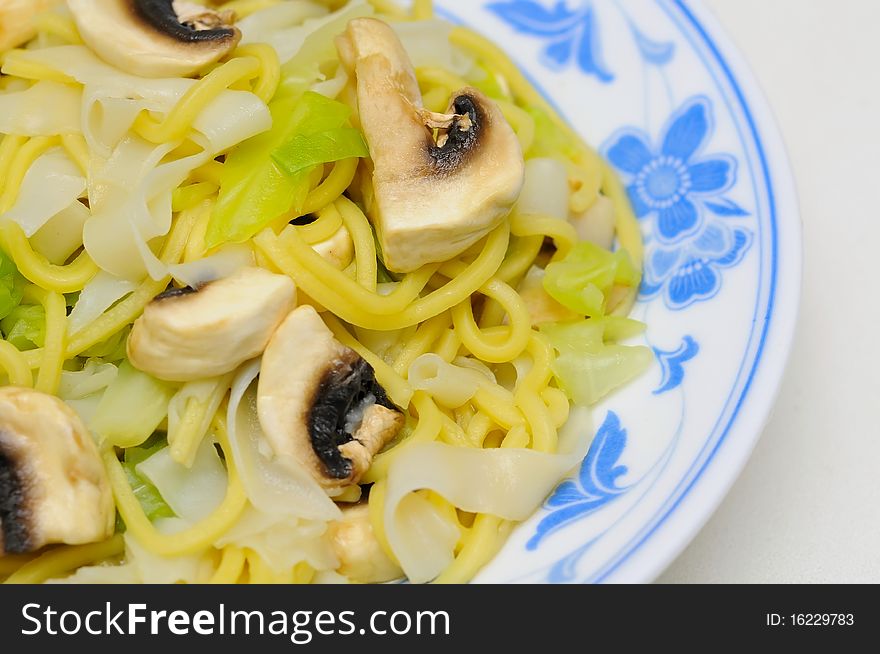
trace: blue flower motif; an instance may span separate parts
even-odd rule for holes
[[[581,465],[577,478],[563,481],[545,503],[545,507],[552,512],[542,519],[537,526],[535,535],[526,544],[527,549],[534,550],[546,536],[574,521],[597,510],[628,490],[631,486],[617,486],[618,479],[627,472],[626,466],[618,465],[618,461],[626,445],[628,432],[622,428],[618,415],[611,411],[596,434],[588,453]]]
[[[670,391],[680,386],[684,379],[684,369],[683,364],[694,358],[699,352],[699,344],[692,336],[686,335],[683,339],[682,344],[674,351],[665,351],[658,348],[652,348],[661,367],[662,377],[659,387],[653,391],[653,395],[659,395]]]
[[[752,243],[752,232],[742,228],[731,229],[722,222],[711,223],[695,238],[686,244],[673,248],[656,247],[647,257],[641,292],[643,298],[650,299],[663,293],[665,303],[671,310],[681,310],[696,302],[706,300],[715,296],[721,288],[722,280],[721,269],[734,267],[741,262]]]
[[[550,41],[543,51],[543,63],[553,70],[560,70],[574,60],[583,72],[594,75],[605,84],[613,81],[614,77],[602,59],[600,37],[592,4],[588,2],[576,10],[569,9],[566,2],[560,0],[550,10],[534,0],[508,0],[488,3],[485,7],[520,32]]]
[[[618,132],[604,149],[607,157],[624,176],[628,184],[627,190],[636,214],[641,220],[656,215],[655,234],[660,241],[668,243],[676,242],[698,232],[701,226],[700,204],[728,190],[736,180],[736,161],[729,155],[721,154],[703,158],[698,157],[713,130],[712,108],[707,98],[697,97],[690,100],[672,116],[662,134],[659,147],[654,147],[645,132],[629,128]],[[722,198],[714,205],[727,209],[729,215],[745,215],[732,201]]]

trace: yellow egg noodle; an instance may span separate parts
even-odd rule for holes
[[[404,578],[417,582],[459,583],[469,581],[501,548],[516,523],[526,519],[586,453],[591,432],[588,412],[562,380],[556,361],[567,349],[544,323],[573,329],[601,324],[597,348],[631,328],[620,323],[635,301],[643,252],[640,231],[622,186],[606,163],[562,120],[501,49],[472,30],[438,21],[429,0],[417,0],[406,11],[390,0],[241,0],[212,4],[216,12],[234,12],[242,40],[192,73],[139,76],[92,48],[66,3],[35,17],[16,45],[0,52],[0,248],[7,259],[0,270],[0,305],[13,298],[0,327],[1,384],[63,399],[98,441],[94,464],[116,508],[116,526],[101,539],[52,538],[4,554],[3,539],[16,515],[0,513],[0,579],[8,583],[76,582],[249,583],[375,582]],[[373,17],[391,24],[412,62],[424,108],[416,107],[439,147],[473,126],[449,102],[460,90],[475,87],[492,99],[526,160],[526,188],[543,161],[564,181],[557,209],[532,192],[446,260],[394,267],[374,218],[382,197],[369,155],[346,152],[307,167],[282,162],[286,135],[279,132],[279,107],[304,121],[303,97],[332,104],[320,121],[344,105],[353,115],[321,129],[340,141],[368,128],[368,115],[358,116],[359,85],[339,36],[352,21]],[[371,449],[359,438],[338,447],[352,467],[367,461],[348,485],[318,478],[278,441],[262,405],[272,345],[296,314],[320,346],[353,353],[376,377],[366,410],[382,409],[396,425],[392,438]],[[157,314],[167,294],[206,303],[222,284],[243,274],[266,275],[295,301],[276,299],[266,305],[284,311],[257,349],[223,340],[223,327],[193,335],[243,358],[231,367],[188,379],[154,373],[134,349],[147,342],[173,349],[159,334],[136,333],[133,323]],[[557,270],[587,285],[594,278],[570,268],[586,250],[578,221],[605,222],[615,241],[598,244],[614,264],[629,261],[631,281],[607,283],[599,316],[550,292]],[[274,190],[294,180],[302,187],[297,202],[266,216],[248,233],[227,234],[217,216],[250,211],[236,196],[261,183]],[[264,170],[237,163],[259,147],[274,151]],[[0,397],[0,422],[26,405],[20,396]],[[279,407],[300,401],[279,390]],[[235,307],[245,315],[250,298],[242,296]],[[185,324],[187,317],[168,316],[168,324]],[[244,191],[236,176],[253,175]]]

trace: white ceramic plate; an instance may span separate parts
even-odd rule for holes
[[[629,189],[646,238],[645,282],[634,316],[649,324],[645,340],[658,359],[651,372],[604,403],[594,413],[597,435],[583,464],[512,537],[500,554],[477,576],[477,582],[646,582],[655,578],[687,544],[721,500],[748,458],[767,418],[783,372],[797,315],[801,268],[801,235],[794,189],[783,146],[766,103],[745,64],[709,13],[695,0],[437,0],[438,11],[448,19],[475,27],[506,49],[559,111],[612,162]]]

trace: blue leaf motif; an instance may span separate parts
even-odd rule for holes
[[[747,211],[734,202],[726,198],[720,198],[713,201],[706,201],[705,206],[717,215],[725,217],[741,217],[749,215]]]
[[[680,386],[684,379],[684,363],[694,358],[699,352],[699,345],[692,336],[686,335],[681,344],[676,350],[668,351],[653,348],[662,370],[662,377],[660,385],[652,394],[656,395],[663,394]]]
[[[723,267],[731,267],[735,266],[741,262],[752,241],[752,236],[751,232],[741,229],[734,230],[733,244],[728,252],[722,256],[715,259],[716,264]]]
[[[630,23],[630,27],[638,47],[643,56],[648,62],[658,66],[664,65],[670,62],[674,56],[675,52],[675,44],[671,42],[660,43],[649,38],[632,23]]]
[[[507,0],[488,3],[485,7],[519,32],[550,41],[543,50],[542,62],[555,71],[574,61],[583,72],[594,75],[603,83],[609,83],[615,78],[602,59],[600,35],[596,18],[591,2],[585,2],[581,8],[574,10],[568,8],[565,1],[556,2],[551,10],[533,0]]]
[[[525,546],[534,551],[545,537],[558,529],[595,511],[629,490],[630,486],[617,486],[618,479],[627,472],[626,466],[617,464],[627,442],[627,431],[622,428],[618,415],[612,411],[608,415],[596,435],[588,453],[581,465],[577,478],[563,481],[545,503],[545,507],[553,510],[539,522],[534,535]]]
[[[585,72],[596,75],[598,79],[604,83],[609,83],[614,80],[614,76],[607,68],[602,59],[600,37],[596,24],[594,12],[590,7],[584,16],[578,58],[579,67]]]
[[[513,1],[489,3],[486,7],[519,31],[534,35],[549,36],[561,35],[574,29],[583,18],[583,12],[569,11],[565,2],[557,2],[552,10],[547,9],[537,2],[530,0],[513,0]]]
[[[544,49],[544,61],[551,69],[561,69],[571,57],[574,45],[574,36],[566,36],[562,40],[552,43]]]
[[[617,479],[628,471],[626,467],[616,465],[626,445],[626,431],[621,428],[619,417],[613,411],[609,413],[603,425],[598,432],[583,464],[578,477],[580,484],[586,495],[600,497],[618,493],[623,490],[616,485]]]

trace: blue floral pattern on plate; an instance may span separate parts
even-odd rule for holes
[[[615,78],[602,59],[600,38],[596,23],[594,10],[591,3],[587,3],[577,10],[570,10],[565,2],[557,2],[551,10],[531,0],[514,0],[489,3],[486,7],[520,32],[551,41],[543,50],[543,61],[549,68],[559,70],[574,60],[583,72],[594,75],[604,83],[611,83]]]
[[[560,1],[549,8],[533,0],[507,0],[488,3],[486,7],[519,32],[530,36],[549,41],[542,53],[542,62],[552,70],[559,70],[575,61],[582,72],[593,75],[603,83],[610,84],[616,78],[604,60],[596,11],[592,2],[584,2],[578,9],[569,9],[568,3]],[[617,8],[626,16],[633,38],[645,61],[659,67],[670,62],[675,52],[675,44],[671,42],[658,42],[646,35],[625,12],[621,6]]]
[[[659,240],[668,243],[675,243],[698,231],[701,225],[701,198],[719,196],[731,187],[736,177],[736,162],[731,156],[722,154],[702,158],[698,157],[712,131],[712,113],[708,98],[698,97],[689,101],[672,116],[660,139],[659,147],[654,147],[646,133],[628,127],[615,135],[604,150],[608,160],[629,180],[628,193],[637,217],[644,220],[654,217],[653,232]]]
[[[443,0],[456,20],[480,26],[516,58],[532,81],[575,127],[593,141],[621,178],[638,216],[645,242],[643,285],[635,315],[649,325],[644,338],[658,359],[653,371],[596,408],[604,419],[579,470],[558,486],[539,512],[514,534],[509,545],[477,581],[522,580],[561,582],[607,580],[629,555],[647,541],[701,474],[734,420],[723,413],[707,436],[705,422],[719,401],[740,410],[761,356],[776,286],[776,209],[769,176],[785,169],[767,165],[759,131],[768,128],[766,113],[755,121],[747,102],[752,90],[741,89],[721,51],[692,15],[688,0],[657,0],[634,4],[620,0],[489,0],[479,3]],[[732,317],[729,332],[715,329],[720,311]],[[742,351],[732,345],[731,336],[746,344]],[[796,260],[794,251],[786,246],[786,256]]]
[[[659,387],[653,391],[653,395],[659,395],[673,390],[681,385],[684,379],[684,369],[683,364],[694,358],[699,353],[699,346],[696,340],[688,334],[677,349],[671,351],[667,351],[654,347],[653,350],[662,370],[662,377]]]
[[[534,550],[546,536],[572,522],[592,513],[627,491],[631,486],[618,486],[617,480],[627,472],[627,467],[617,463],[627,443],[627,432],[622,426],[617,413],[609,412],[604,422],[597,432],[589,451],[580,468],[577,478],[563,481],[544,504],[551,512],[538,523],[535,534],[526,544],[527,549]]]

